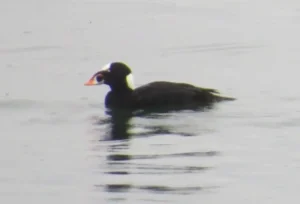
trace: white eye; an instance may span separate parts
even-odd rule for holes
[[[103,82],[103,75],[99,75],[101,74],[95,76],[95,79],[99,84],[102,80]]]

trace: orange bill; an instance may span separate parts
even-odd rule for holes
[[[83,85],[87,86],[91,86],[96,84],[94,78],[95,77],[92,78]]]

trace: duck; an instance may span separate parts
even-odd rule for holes
[[[173,110],[194,109],[207,106],[217,102],[226,101],[230,101],[237,100],[234,98],[220,95],[218,90],[210,88],[206,88],[200,87],[186,83],[179,82],[159,81],[154,81],[136,88],[134,85],[133,76],[131,68],[126,64],[122,62],[112,62],[103,66],[101,70],[92,75],[92,77],[84,84],[85,86],[108,85],[110,89],[105,98],[105,107],[110,109],[119,108],[117,109],[138,110],[143,110],[160,109]]]

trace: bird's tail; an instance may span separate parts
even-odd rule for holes
[[[232,101],[236,100],[236,98],[224,96],[218,96],[220,102],[221,101]]]
[[[225,96],[220,95],[220,92],[218,90],[209,88],[204,88],[205,90],[209,92],[213,95],[215,96],[217,101],[232,101],[236,100],[236,98]]]
[[[213,89],[209,91],[215,96],[217,101],[232,101],[236,100],[236,98],[225,96],[220,95],[220,93],[216,90]]]

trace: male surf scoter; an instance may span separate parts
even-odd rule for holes
[[[114,62],[104,66],[101,70],[93,75],[89,81],[84,84],[88,86],[105,84],[110,87],[110,92],[106,95],[105,102],[105,106],[108,108],[122,108],[134,110],[141,109],[192,109],[209,105],[215,102],[230,100],[234,100],[234,98],[226,97],[218,95],[218,91],[214,89],[197,87],[186,83],[178,83],[162,81],[152,82],[134,89],[132,73],[131,69],[125,64],[121,62]]]

